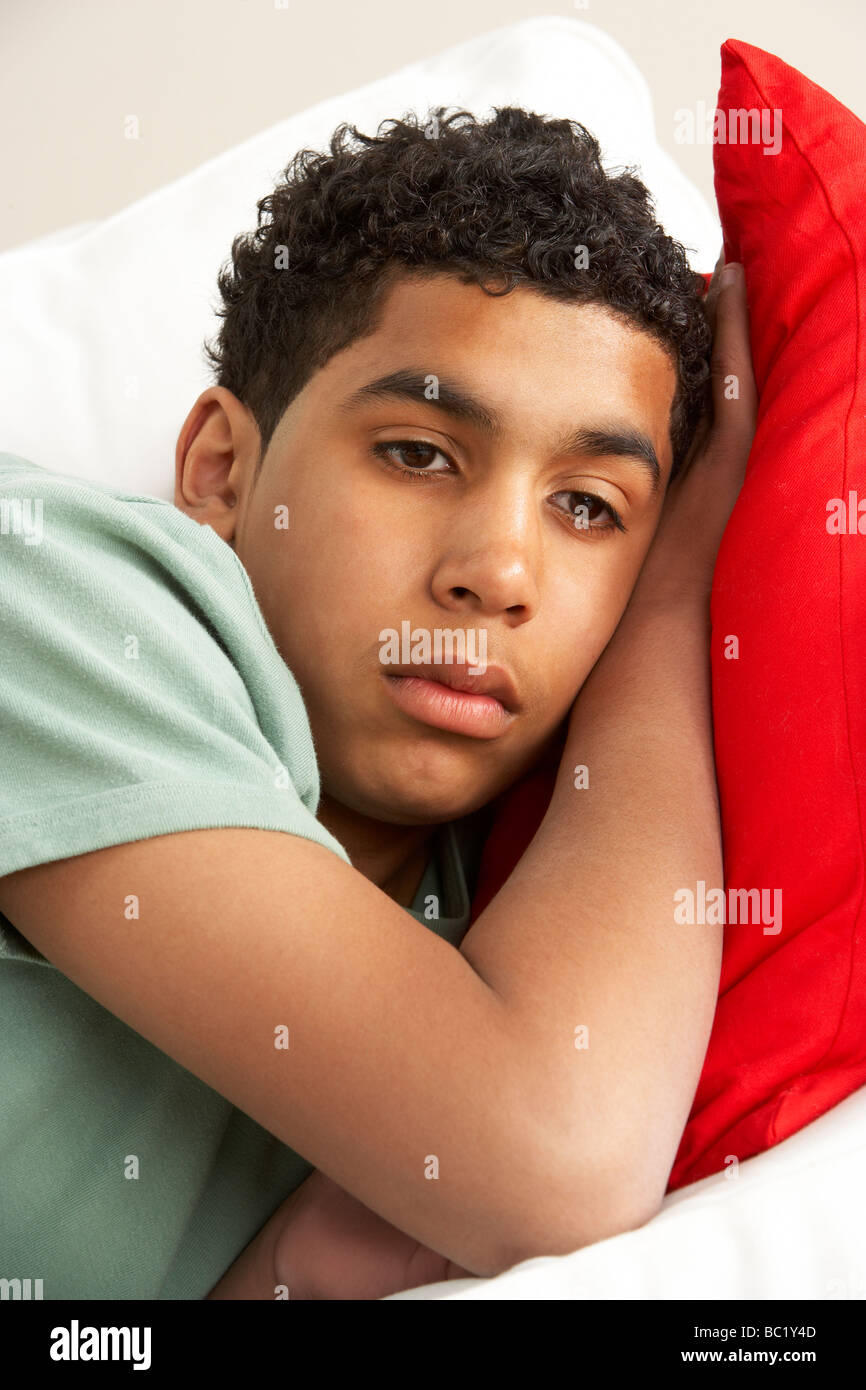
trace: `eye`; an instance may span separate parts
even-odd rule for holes
[[[380,442],[372,446],[372,453],[381,458],[390,466],[407,478],[420,480],[431,474],[440,475],[449,468],[433,468],[425,465],[429,459],[438,457],[448,464],[452,462],[442,450],[428,442],[421,439]],[[395,463],[393,455],[408,454],[408,460]]]
[[[388,466],[408,480],[422,481],[431,476],[441,476],[448,473],[453,461],[440,449],[424,439],[377,442],[371,448],[371,453],[384,461]],[[553,498],[575,499],[571,506],[560,508],[572,517],[575,531],[579,534],[594,533],[611,533],[615,530],[626,531],[620,515],[612,505],[596,494],[574,490],[552,493]],[[604,524],[592,518],[599,507],[611,520]],[[429,460],[438,458],[444,461],[445,467],[434,468],[427,465]],[[408,456],[398,462],[393,461],[395,455]]]
[[[574,528],[578,534],[595,533],[611,533],[615,530],[626,531],[620,515],[612,505],[596,494],[573,490],[553,494],[553,498],[562,497],[574,500],[570,506],[562,509],[571,516]],[[593,519],[593,513],[599,508],[612,519],[603,525]]]

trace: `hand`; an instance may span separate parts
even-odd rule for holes
[[[474,1276],[388,1223],[319,1171],[314,1171],[274,1216],[273,1285],[287,1287],[289,1301],[332,1300],[371,1300],[445,1279]]]
[[[697,599],[703,603],[708,602],[720,542],[742,484],[756,425],[757,393],[752,367],[745,279],[742,266],[732,266],[734,277],[730,282],[722,282],[723,258],[720,254],[704,303],[713,335],[710,384],[706,409],[680,473],[669,486],[659,524],[631,598],[632,607]]]

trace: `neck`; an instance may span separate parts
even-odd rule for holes
[[[403,826],[373,820],[336,801],[323,791],[315,817],[345,848],[355,868],[401,906],[408,908],[413,900],[429,860],[436,826]]]

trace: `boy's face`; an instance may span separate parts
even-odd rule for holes
[[[453,819],[489,802],[533,765],[557,731],[623,613],[656,528],[672,461],[669,427],[676,377],[670,358],[649,335],[623,325],[601,307],[561,303],[522,287],[498,299],[445,273],[425,280],[402,276],[388,293],[378,329],[328,360],[285,411],[255,479],[256,450],[236,449],[228,480],[238,504],[184,507],[231,542],[248,572],[275,643],[300,685],[312,728],[324,794],[363,815],[391,823],[423,825]],[[401,634],[405,623],[412,634],[464,630],[470,666],[486,645],[487,675],[497,665],[509,672],[518,698],[505,713],[485,701],[476,722],[449,726],[451,703],[433,688],[393,679],[394,666],[380,660],[385,629]],[[398,372],[418,374],[422,389],[353,397],[372,383]],[[610,436],[640,436],[659,462],[660,484],[654,491],[651,466]],[[448,403],[451,388],[482,406],[496,430]],[[613,528],[605,502],[618,512],[626,531]],[[187,457],[208,447],[203,436],[189,443]],[[390,653],[408,677],[407,655]]]

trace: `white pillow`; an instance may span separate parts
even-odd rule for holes
[[[545,115],[578,119],[600,139],[607,166],[635,165],[656,199],[657,216],[666,230],[693,251],[692,267],[703,272],[714,266],[722,240],[718,221],[703,198],[656,141],[649,87],[628,55],[600,29],[569,17],[548,16],[515,23],[416,63],[356,91],[323,102],[255,136],[109,218],[58,233],[0,256],[0,376],[4,392],[0,452],[17,453],[47,468],[171,500],[175,450],[180,427],[198,395],[214,381],[202,356],[202,342],[218,329],[216,274],[229,256],[233,237],[256,226],[256,207],[300,148],[324,149],[336,126],[345,120],[372,134],[381,120],[441,104],[463,106],[479,118],[491,115],[493,106],[520,105]]]

